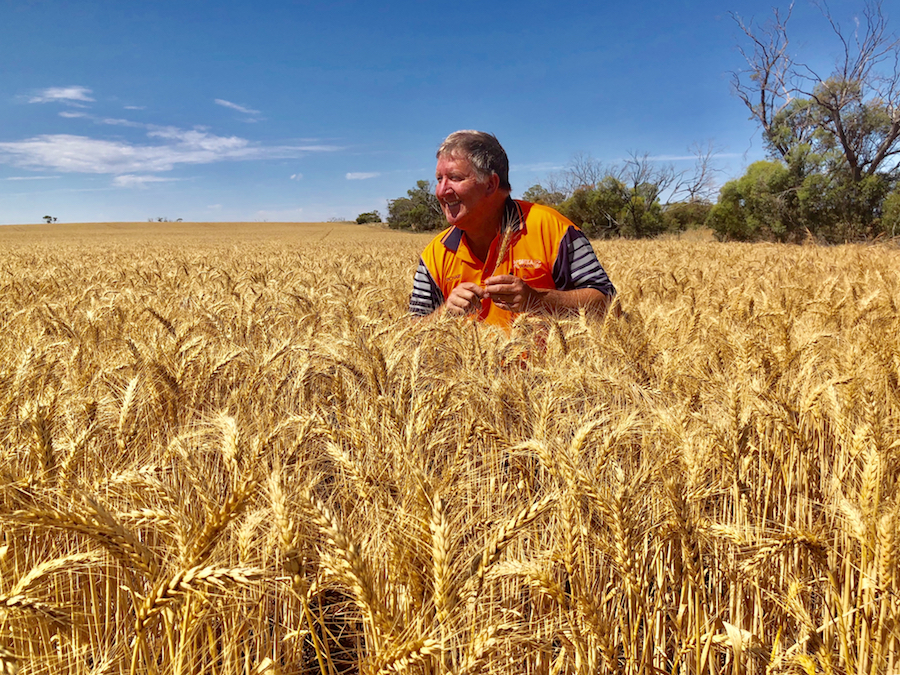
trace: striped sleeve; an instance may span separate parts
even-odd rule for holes
[[[570,225],[560,244],[556,260],[553,269],[553,277],[556,288],[560,290],[568,290],[586,288],[593,288],[611,297],[617,292],[600,264],[589,241],[581,231]]]
[[[409,310],[412,315],[423,316],[430,314],[444,303],[444,296],[440,289],[435,282],[424,261],[420,259],[414,278]]]

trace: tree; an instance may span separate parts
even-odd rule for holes
[[[711,143],[706,149],[696,146],[698,161],[693,170],[677,171],[671,164],[659,161],[647,153],[631,153],[621,165],[603,168],[605,173],[591,184],[577,186],[567,199],[559,205],[560,210],[590,236],[614,236],[637,237],[655,236],[672,228],[680,231],[686,227],[674,214],[667,218],[665,213],[670,204],[681,201],[698,206],[689,215],[682,209],[682,219],[700,218],[698,210],[708,209],[707,195],[713,191],[712,178],[715,171],[712,165],[713,147]],[[600,165],[581,156],[576,157],[576,165],[571,171],[569,185],[576,185],[584,179],[596,177]]]
[[[713,141],[709,140],[706,144],[694,143],[690,149],[696,159],[692,171],[683,175],[680,188],[675,197],[681,199],[688,204],[704,204],[709,205],[715,197],[718,191],[716,175],[722,171],[714,165],[714,159],[718,150]],[[669,202],[673,203],[674,199],[670,198]]]
[[[539,184],[535,184],[526,190],[523,194],[523,200],[530,202],[551,206],[555,206],[561,203],[566,199],[566,195],[562,192],[557,190],[551,191]]]
[[[898,164],[890,160],[900,153],[900,40],[888,31],[880,0],[865,2],[858,28],[849,36],[823,4],[820,8],[836,39],[841,54],[832,72],[825,76],[790,53],[788,27],[793,4],[784,17],[776,8],[773,20],[761,27],[750,25],[736,15],[732,16],[750,43],[750,49],[740,49],[749,67],[732,75],[733,88],[762,129],[764,138],[772,154],[790,163],[791,154],[799,147],[808,146],[818,155],[834,150],[850,181],[857,183],[879,172],[898,177]]]
[[[708,223],[721,240],[733,239],[749,241],[761,239],[786,241],[801,228],[794,219],[796,212],[792,202],[796,196],[796,182],[787,167],[781,161],[760,161],[752,164],[741,178],[726,183],[721,190],[718,202],[711,210]]]
[[[415,188],[408,190],[408,196],[390,201],[388,205],[388,225],[393,229],[410,229],[414,231],[423,231],[441,229],[446,225],[440,206],[431,183],[425,180],[418,180]]]
[[[711,202],[703,200],[671,202],[663,207],[663,216],[667,231],[676,232],[682,232],[688,229],[701,227],[705,224],[713,206]]]
[[[356,222],[357,224],[376,223],[381,223],[382,219],[381,214],[377,210],[373,210],[375,211],[362,213],[357,217]]]
[[[608,175],[615,173],[614,169],[610,169],[589,154],[583,153],[576,153],[563,171],[563,182],[569,194],[573,194],[576,190],[594,187]]]
[[[632,152],[619,165],[605,165],[583,153],[575,155],[562,173],[551,177],[548,181],[564,199],[554,204],[591,237],[619,236],[634,237],[654,236],[670,229],[680,231],[691,225],[703,223],[716,190],[714,177],[718,171],[713,164],[716,148],[710,141],[707,145],[695,144],[690,148],[697,160],[692,168],[678,171],[671,164],[645,153]],[[526,191],[524,197],[550,204],[547,194],[557,198],[552,189],[537,185]],[[666,211],[672,204],[685,204],[667,216]]]
[[[566,201],[559,205],[560,211],[582,229],[590,237],[605,237],[622,235],[621,219],[628,200],[627,190],[623,182],[612,175],[607,175],[594,186],[578,188]]]
[[[643,154],[630,153],[624,164],[621,174],[621,180],[626,189],[624,196],[626,198],[625,207],[621,215],[623,235],[635,237],[641,237],[659,234],[665,230],[665,222],[663,218],[661,198],[668,193],[669,198],[682,191],[683,173],[676,173],[671,164],[661,164],[652,160],[648,152]]]
[[[888,235],[892,237],[900,236],[900,189],[896,189],[887,196],[883,203],[882,224],[883,231]]]
[[[733,75],[733,89],[759,124],[771,158],[782,163],[785,172],[779,171],[778,191],[766,197],[779,203],[780,220],[767,229],[747,222],[739,230],[743,232],[769,232],[779,238],[796,239],[808,232],[825,241],[833,242],[875,236],[885,227],[881,214],[886,195],[900,177],[900,49],[900,40],[888,31],[880,0],[867,1],[851,35],[843,29],[823,3],[819,8],[830,27],[840,54],[833,69],[826,76],[790,52],[788,31],[793,5],[784,15],[775,9],[774,18],[761,27],[748,24],[736,15],[732,15],[749,42],[749,49],[740,49],[749,67]],[[720,230],[736,213],[733,204],[713,211],[710,222]],[[754,208],[746,204],[740,210],[755,219]],[[755,180],[748,170],[742,190]],[[762,183],[756,182],[755,195],[761,199]],[[731,197],[723,191],[720,204]],[[770,180],[764,183],[775,189]],[[731,214],[723,220],[725,210]]]

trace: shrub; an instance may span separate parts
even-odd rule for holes
[[[675,202],[664,207],[663,216],[668,231],[683,231],[703,226],[707,219],[712,208],[712,204],[706,201],[698,200],[699,201]]]
[[[373,223],[381,223],[382,219],[381,214],[376,210],[374,211],[361,213],[356,219],[356,223],[360,224]]]
[[[389,202],[388,209],[388,224],[393,229],[409,229],[415,231],[423,231],[441,229],[446,225],[439,203],[430,183],[424,180],[419,180],[415,188],[408,191],[408,197],[395,199]]]

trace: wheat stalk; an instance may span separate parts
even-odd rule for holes
[[[0,647],[0,675],[18,675],[21,668],[21,659],[14,654],[14,653],[3,647]]]
[[[502,525],[491,537],[480,554],[476,555],[472,563],[472,571],[464,586],[463,593],[467,603],[473,602],[481,591],[487,569],[497,561],[502,552],[515,535],[538,517],[557,499],[556,495],[550,494],[540,500],[521,509],[513,518]]]
[[[153,554],[128,530],[123,526],[97,502],[88,497],[88,502],[94,512],[89,515],[47,507],[40,508],[34,507],[13,512],[8,518],[14,522],[81,533],[95,540],[102,545],[112,554],[128,566],[136,568],[149,578],[154,577],[158,568],[158,564]]]

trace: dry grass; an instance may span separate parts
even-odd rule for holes
[[[0,227],[0,327],[0,673],[597,673],[894,673],[900,666],[898,555],[900,423],[900,254],[891,247],[788,247],[681,241],[596,243],[597,252],[619,289],[627,317],[599,322],[582,317],[520,321],[511,336],[453,319],[414,321],[405,316],[411,276],[426,238],[354,225],[145,225]]]

